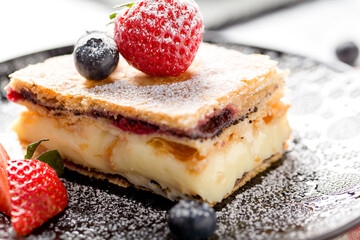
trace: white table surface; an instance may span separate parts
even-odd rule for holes
[[[251,21],[233,26],[221,31],[221,34],[230,40],[247,44],[265,47],[273,48],[312,57],[327,62],[332,62],[337,61],[335,53],[335,49],[338,44],[344,41],[353,40],[360,48],[360,0],[320,0],[303,3],[294,7],[260,17]]]
[[[220,34],[231,41],[253,45],[278,49],[316,58],[326,62],[332,62],[336,61],[334,50],[339,41],[352,40],[360,44],[360,0],[318,0],[308,2],[269,14],[250,21],[232,26],[220,31]],[[69,0],[2,0],[0,4],[0,62],[15,57],[38,51],[72,44],[87,30],[104,29],[109,21],[108,17],[112,10],[109,6],[104,4],[100,1],[80,0],[75,1]]]

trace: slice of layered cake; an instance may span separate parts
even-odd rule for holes
[[[15,123],[14,128],[20,140],[24,144],[46,138],[51,140],[43,143],[46,148],[59,150],[66,162],[67,167],[87,175],[106,179],[122,186],[132,185],[136,187],[149,190],[173,200],[184,198],[200,199],[211,204],[219,202],[283,155],[291,131],[286,116],[288,105],[281,102],[285,73],[277,68],[276,62],[263,55],[245,55],[239,52],[204,43],[200,48],[195,60],[187,71],[178,77],[151,77],[135,69],[122,59],[114,73],[102,81],[91,81],[84,78],[76,71],[72,56],[62,56],[49,59],[43,63],[29,66],[12,74],[8,89],[8,99],[28,107],[27,111],[23,112]]]

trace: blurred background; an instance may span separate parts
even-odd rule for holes
[[[343,41],[353,41],[360,46],[360,31],[357,26],[360,21],[360,0],[197,0],[204,17],[206,31],[205,38],[215,38],[226,41],[292,52],[318,59],[325,62],[336,62],[335,48]],[[121,0],[30,0],[2,0],[0,4],[0,62],[19,56],[39,51],[73,44],[87,30],[98,30],[105,29],[109,20],[108,16],[113,12],[112,6],[125,2]]]

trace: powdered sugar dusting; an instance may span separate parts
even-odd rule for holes
[[[104,52],[109,51],[109,47],[111,49],[116,49],[116,45],[114,41],[109,37],[106,37],[105,33],[102,32],[90,32],[80,38],[77,43],[78,46],[84,46],[85,50],[84,49],[81,51],[86,51],[90,58],[95,59],[99,58],[98,61],[103,61],[105,56]],[[99,40],[101,40],[101,44],[95,44],[94,41],[89,41],[90,39],[89,37],[84,37],[90,34],[91,33],[91,39]],[[105,46],[109,46],[106,49]]]
[[[154,19],[160,19],[166,17],[170,15],[174,15],[174,21],[165,21],[161,26],[164,30],[172,33],[172,35],[180,34],[179,29],[186,24],[186,28],[193,28],[200,22],[202,22],[202,16],[198,10],[198,6],[195,1],[191,0],[181,0],[173,1],[181,7],[176,7],[176,5],[167,5],[166,12],[163,11],[166,1],[158,0],[149,0],[147,1],[142,1],[136,2],[134,6],[130,8],[125,14],[130,22],[140,20],[144,20],[143,15],[138,13],[138,9],[141,9],[141,12],[154,17],[146,17],[147,24],[152,27],[155,27],[157,23]],[[161,36],[157,36],[157,40],[160,42],[163,41],[167,41]],[[139,31],[144,32],[144,29],[135,29],[132,31]],[[182,9],[180,13],[176,13],[178,9]],[[190,17],[196,18],[189,21]],[[199,12],[199,14],[196,13]]]

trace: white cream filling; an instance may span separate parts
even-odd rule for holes
[[[202,159],[194,161],[197,169],[202,169],[196,172],[189,170],[189,163],[176,159],[172,154],[161,151],[146,143],[154,137],[150,135],[140,135],[125,133],[120,130],[116,132],[113,128],[105,128],[101,122],[88,118],[84,121],[76,121],[71,124],[65,120],[60,118],[42,116],[34,112],[27,111],[23,113],[14,125],[14,129],[22,141],[33,142],[43,138],[47,138],[51,140],[43,143],[46,148],[59,150],[63,157],[68,159],[77,164],[106,173],[118,174],[124,177],[132,184],[149,188],[158,193],[164,195],[157,185],[149,183],[149,179],[155,180],[164,189],[168,188],[171,192],[166,196],[172,198],[187,195],[191,196],[198,195],[203,199],[211,203],[220,201],[231,192],[237,179],[241,178],[245,172],[250,171],[261,164],[261,160],[267,159],[274,154],[283,152],[283,145],[290,134],[290,129],[285,115],[281,118],[268,124],[263,123],[257,124],[256,131],[251,125],[241,141],[228,142],[216,151],[209,149],[209,154]],[[208,147],[213,145],[203,143]]]

